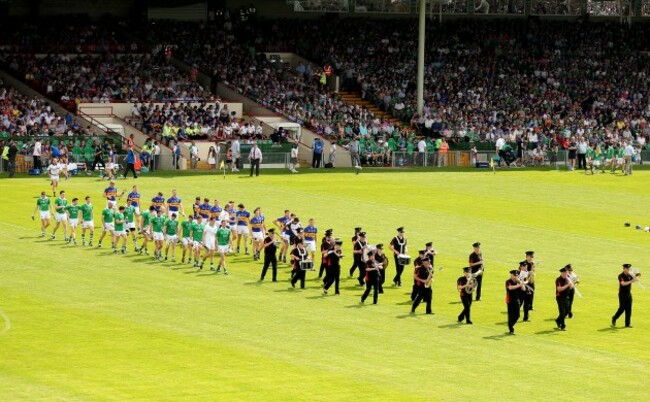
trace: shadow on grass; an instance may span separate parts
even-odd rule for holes
[[[499,326],[506,325],[509,323],[506,321],[502,321],[504,322],[497,322],[493,324]]]
[[[508,338],[514,336],[507,332],[502,334],[496,335],[486,336],[482,339],[499,341],[505,338]]]
[[[413,303],[413,301],[409,301],[411,300],[403,302],[395,303],[395,305],[412,305]]]
[[[299,292],[306,289],[303,289],[290,287],[286,289],[282,289],[274,290],[274,292],[284,292],[288,293],[295,292]]]
[[[414,313],[409,313],[407,314],[397,315],[396,318],[401,319],[413,318],[420,319],[420,315],[418,315]]]
[[[264,281],[262,280],[258,280],[256,281],[248,282],[244,282],[244,285],[249,286],[258,286],[258,287],[262,285]]]
[[[344,307],[346,308],[363,308],[367,306],[363,303],[360,303],[358,304],[348,305]]]
[[[607,332],[614,333],[618,332],[619,328],[617,327],[613,327],[609,326],[596,330],[599,332]]]
[[[454,305],[458,305],[463,303],[460,301],[456,301],[458,302],[450,302],[447,304]]]
[[[315,300],[327,298],[329,296],[325,294],[318,294],[320,295],[312,296],[304,297],[307,299]]]
[[[438,326],[438,328],[447,329],[457,329],[463,326],[464,326],[464,324],[460,322],[454,322],[454,323],[443,325]]]
[[[534,333],[536,335],[546,335],[557,334],[561,331],[557,328],[550,330],[539,331]]]

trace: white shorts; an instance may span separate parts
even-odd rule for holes
[[[183,247],[187,247],[188,246],[193,245],[193,241],[188,237],[183,237],[181,240]]]
[[[104,223],[103,230],[104,231],[114,231],[114,223]]]
[[[71,228],[76,228],[78,225],[78,219],[76,218],[74,219],[69,219],[69,223]]]
[[[50,180],[53,181],[59,181],[60,176],[58,175],[50,175]]]
[[[138,206],[134,206],[134,211],[135,215],[140,215],[140,207]]]
[[[617,158],[616,161],[617,164],[624,164],[625,162],[626,161],[622,158]]]
[[[114,231],[115,236],[126,236],[126,231],[124,230]]]
[[[175,213],[177,218],[178,218],[182,215],[180,215],[180,211],[168,211],[168,216],[171,220],[172,213]]]
[[[314,241],[305,241],[305,246],[306,250],[311,252],[312,251],[316,251],[316,242]]]
[[[206,249],[210,250],[214,250],[215,248],[215,246],[214,239],[205,239],[208,240],[203,243],[203,244],[206,248]]]
[[[163,241],[164,239],[163,233],[161,232],[153,232],[153,240],[156,241]]]
[[[58,222],[65,222],[68,220],[67,215],[68,214],[62,213],[64,214],[59,213],[55,213],[55,221]]]
[[[283,241],[288,242],[290,242],[290,235],[285,233],[282,233],[281,237]]]
[[[245,226],[237,225],[236,230],[237,234],[240,235],[248,235],[249,231],[247,226]]]
[[[166,235],[166,241],[170,243],[176,243],[178,239],[177,235]]]
[[[106,204],[106,208],[108,208],[108,204],[109,202],[112,203],[112,209],[116,209],[117,207],[118,200],[107,200]]]
[[[252,239],[257,240],[263,240],[264,238],[264,233],[260,231],[261,232],[257,232],[253,231],[252,234]]]
[[[229,250],[229,245],[219,245],[218,248],[218,252],[221,254],[226,254]]]
[[[593,162],[592,162],[594,166],[598,166],[597,167],[601,165],[601,161],[599,160],[593,160]]]
[[[51,218],[50,213],[49,211],[40,211],[40,219],[47,219],[49,220]]]
[[[131,231],[135,230],[135,222],[127,222],[125,225],[126,229],[130,230]]]
[[[83,221],[82,226],[83,229],[94,229],[94,221]]]
[[[194,240],[193,243],[193,247],[196,248],[200,249],[202,245],[202,242]]]
[[[114,164],[110,162],[107,162],[105,166],[105,170],[112,170],[114,166]]]
[[[147,236],[150,235],[150,230],[149,226],[145,226],[147,227],[142,228],[142,234]]]

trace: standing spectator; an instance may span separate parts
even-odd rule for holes
[[[40,170],[42,167],[41,160],[40,160],[42,153],[42,147],[41,140],[37,139],[34,144],[33,153],[32,151],[33,159],[33,165],[34,169],[38,169],[40,175]]]
[[[635,155],[635,150],[631,142],[624,142],[623,145],[624,146],[623,155],[625,163],[624,172],[625,175],[631,175],[632,173],[632,164],[633,158]]]
[[[234,172],[239,172],[239,164],[241,155],[240,144],[238,138],[239,137],[234,137],[234,138],[231,143],[230,150],[232,165],[231,171]]]
[[[328,162],[329,166],[333,168],[335,163],[335,159],[337,146],[335,142],[331,140],[330,145],[329,154],[328,158]]]
[[[588,144],[584,137],[580,137],[580,138],[577,144],[578,169],[582,169],[586,170],[587,168],[586,157],[587,152]]]
[[[298,165],[298,141],[295,141],[291,149],[290,156],[290,163],[289,168],[292,173],[298,173],[298,172],[296,168]]]
[[[134,152],[133,146],[129,146],[127,152],[126,158],[127,166],[123,176],[125,180],[129,171],[133,172],[133,178],[137,180],[137,174],[135,169],[136,157],[135,150]]]
[[[501,166],[501,162],[504,160],[505,156],[505,152],[503,149],[506,143],[505,139],[501,136],[497,139],[495,148],[496,152],[499,157],[498,162],[499,167]]]
[[[181,152],[180,143],[179,141],[176,141],[174,145],[173,152],[173,164],[176,170],[179,170],[180,168],[179,164],[181,156]]]
[[[360,166],[360,159],[359,154],[360,148],[359,143],[357,137],[355,137],[352,142],[350,142],[349,146],[349,150],[350,154],[352,167],[356,167],[355,168]]]
[[[449,149],[449,146],[445,138],[443,136],[440,151],[440,166],[447,166],[447,157]]]
[[[259,177],[259,172],[260,164],[262,160],[262,152],[258,147],[257,143],[253,143],[253,145],[249,154],[250,168],[250,177],[254,176],[253,175],[253,171],[255,170],[255,175]]]
[[[102,145],[103,144],[100,144],[98,140],[95,140],[93,146],[93,152],[94,158],[91,171],[95,171],[97,167],[97,165],[101,165],[102,169],[105,169],[106,167],[103,160],[104,149]]]
[[[313,151],[313,155],[312,168],[317,168],[321,167],[321,163],[323,155],[324,145],[323,141],[318,137],[316,137],[314,141],[314,143],[312,147]]]
[[[211,146],[209,149],[206,160],[211,169],[216,169],[217,167],[217,157],[218,155],[214,146]]]
[[[195,143],[193,140],[189,148],[190,154],[191,168],[192,170],[196,170],[198,162],[200,160],[198,152],[198,148]]]
[[[9,144],[7,154],[8,162],[8,166],[9,176],[10,178],[14,177],[16,164],[16,158],[18,151],[17,145],[15,141],[13,139]]]
[[[425,166],[426,146],[426,142],[423,136],[418,143],[417,146],[417,165],[421,166]]]
[[[153,158],[152,163],[151,172],[153,172],[159,168],[161,149],[158,141],[154,141],[153,154]]]
[[[569,152],[568,155],[569,161],[569,165],[568,169],[570,170],[574,170],[575,169],[575,165],[577,150],[577,143],[575,137],[572,136],[569,142],[569,146],[568,148]]]

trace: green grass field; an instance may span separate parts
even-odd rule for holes
[[[229,257],[230,276],[195,271],[188,265],[155,262],[150,256],[112,255],[110,249],[66,246],[62,239],[40,238],[38,224],[30,219],[38,193],[49,188],[45,178],[1,179],[0,186],[4,201],[1,228],[0,308],[6,323],[0,317],[0,385],[2,400],[48,401],[201,400],[487,400],[646,400],[650,388],[645,378],[650,368],[649,293],[634,285],[633,329],[610,328],[610,318],[618,306],[616,278],[622,263],[629,262],[646,272],[650,234],[634,229],[634,224],[649,225],[650,171],[640,171],[631,176],[604,174],[592,176],[563,171],[460,172],[374,171],[367,169],[357,176],[348,171],[263,175],[259,177],[190,175],[178,177],[142,176],[137,182],[145,200],[176,187],[188,208],[196,195],[245,203],[250,210],[259,205],[270,222],[289,208],[305,221],[313,216],[322,234],[328,227],[345,240],[341,296],[324,296],[315,273],[308,273],[307,290],[290,288],[288,265],[280,264],[279,283],[258,282],[262,263],[243,255]],[[388,243],[398,226],[405,226],[412,256],[429,240],[439,250],[435,265],[446,267],[434,278],[433,316],[424,315],[424,305],[411,317],[409,268],[402,289],[387,285],[378,305],[360,305],[361,288],[346,275],[352,259],[349,239],[355,225],[363,226],[371,244]],[[532,322],[516,324],[517,336],[507,336],[504,281],[529,249],[535,251],[540,264]],[[457,324],[456,317],[462,308],[455,285],[475,241],[482,241],[486,268],[482,302],[472,304],[473,326]],[[565,333],[555,330],[554,280],[558,269],[569,262],[580,276],[583,299],[577,299]],[[96,178],[76,177],[60,186],[71,197],[93,196],[98,224],[104,183]],[[128,190],[135,180],[120,180],[117,185]]]

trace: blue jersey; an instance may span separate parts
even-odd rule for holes
[[[246,210],[240,210],[242,211],[237,211],[236,214],[237,226],[248,226],[250,216],[250,212]]]
[[[277,218],[278,223],[279,221],[280,223],[281,229],[283,232],[283,233],[288,235],[290,231],[291,230],[287,230],[287,224],[291,221],[291,217],[281,216],[283,217]]]
[[[117,197],[117,189],[118,188],[110,186],[112,187],[107,187],[104,192],[105,195],[108,201],[116,201]]]
[[[236,224],[236,212],[234,209],[227,210],[228,214],[229,212],[229,223],[230,227],[234,227]]]
[[[133,192],[129,193],[127,201],[129,204],[130,205],[134,207],[139,207],[140,203],[140,197],[141,197],[140,193],[136,192]]]
[[[305,241],[316,241],[316,236],[318,231],[316,227],[315,226],[311,226],[307,225],[303,230],[303,237]]]
[[[222,211],[222,208],[219,206],[212,206],[210,209],[210,216],[213,217],[214,217],[214,219],[218,221],[219,219],[219,217]]]
[[[163,208],[165,201],[164,197],[160,196],[157,196],[152,199],[152,205],[154,206],[155,210],[155,211],[159,211],[162,206]]]
[[[167,201],[168,207],[170,212],[178,212],[180,207],[181,201],[182,200],[178,197],[171,196]]]
[[[265,219],[263,215],[258,216],[260,217],[254,216],[250,219],[250,221],[252,229],[252,232],[262,232],[264,221]]]
[[[199,212],[200,216],[204,219],[206,219],[210,217],[211,206],[209,204],[205,203],[199,205]]]

